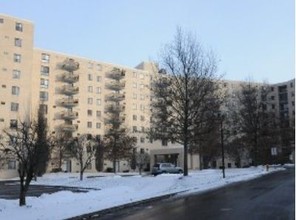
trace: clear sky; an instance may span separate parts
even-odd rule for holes
[[[0,13],[9,15],[29,20],[35,24],[35,47],[81,56],[96,60],[119,64],[132,67],[145,60],[157,60],[161,47],[172,40],[175,34],[177,25],[188,31],[193,32],[204,46],[213,50],[219,58],[219,73],[225,74],[225,79],[238,80],[244,80],[251,77],[254,81],[275,83],[289,80],[295,77],[295,11],[294,0],[0,0]]]

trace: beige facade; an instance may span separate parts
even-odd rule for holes
[[[158,153],[163,154],[177,153],[179,158],[183,157],[182,146],[169,144],[163,147],[160,141],[150,142],[144,133],[150,126],[150,105],[151,95],[150,84],[155,75],[156,66],[148,62],[143,62],[134,68],[98,61],[76,56],[42,49],[34,48],[34,26],[32,22],[0,14],[0,130],[14,126],[18,120],[22,120],[29,115],[33,117],[37,115],[37,110],[41,104],[45,110],[50,132],[54,133],[61,129],[73,129],[73,135],[85,134],[104,135],[105,129],[106,108],[108,104],[108,97],[113,93],[107,87],[110,80],[106,76],[112,69],[117,68],[125,70],[125,87],[123,91],[125,107],[125,125],[131,135],[137,137],[137,150],[143,149],[148,153],[152,153],[151,159]],[[73,74],[79,78],[68,84],[66,71],[62,67],[69,59],[79,64],[79,68]],[[16,175],[16,166],[14,161],[9,161],[8,164],[3,164],[4,169],[0,169],[0,178]],[[189,158],[189,168],[199,168],[199,159],[196,155]],[[78,164],[73,160],[69,169],[69,163],[65,163],[64,169],[73,172],[79,172]],[[74,102],[71,108],[71,115],[67,115],[68,108],[65,102],[70,97]],[[121,161],[118,170],[125,170],[129,169],[128,161]],[[71,126],[65,123],[65,116],[71,117]],[[86,172],[95,172],[94,163]],[[294,113],[294,104],[289,110],[289,114]],[[104,168],[111,167],[110,163],[106,161]],[[226,81],[230,84],[237,88],[238,84]],[[48,170],[55,166],[52,162]],[[289,94],[291,92],[289,83]],[[274,96],[279,97],[280,93]],[[151,160],[151,164],[156,161]],[[289,99],[289,103],[293,101]]]
[[[156,67],[152,63],[146,62],[142,62],[135,68],[102,62],[67,54],[35,48],[33,44],[34,32],[34,26],[32,22],[4,15],[0,15],[0,76],[1,86],[0,91],[1,95],[0,99],[1,103],[0,108],[0,129],[10,128],[11,124],[18,120],[22,120],[27,116],[36,117],[38,108],[41,104],[45,110],[50,132],[55,133],[60,129],[73,129],[73,136],[86,133],[96,135],[104,135],[105,130],[106,108],[108,105],[108,97],[112,96],[112,92],[107,87],[111,80],[105,75],[115,68],[123,69],[125,73],[124,81],[125,87],[123,91],[125,107],[124,113],[125,117],[124,123],[130,134],[131,135],[137,137],[137,146],[138,150],[142,149],[149,154],[151,149],[162,147],[159,141],[151,143],[144,133],[150,126],[150,83]],[[66,72],[61,66],[70,59],[79,64],[79,68],[74,73],[80,79],[71,84],[71,89],[64,79]],[[64,117],[67,110],[65,102],[70,97],[78,101],[71,109],[74,115],[72,119],[72,127],[65,125]],[[79,172],[79,167],[77,161],[71,161],[71,168],[69,168],[69,164],[65,162],[64,169],[73,172]],[[127,161],[121,161],[119,165],[119,171],[130,169]],[[95,168],[94,163],[87,172],[94,172]],[[106,161],[104,168],[111,167],[111,163]],[[49,166],[49,170],[56,165],[52,163]]]

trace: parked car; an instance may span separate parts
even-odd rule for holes
[[[157,176],[155,175],[166,173],[183,173],[183,169],[180,167],[178,167],[174,165],[171,163],[158,163],[154,165],[152,169],[152,175]]]

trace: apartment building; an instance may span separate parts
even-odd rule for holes
[[[35,117],[40,106],[46,114],[50,132],[54,134],[60,131],[69,131],[75,136],[82,134],[104,135],[106,130],[105,123],[110,102],[116,96],[124,105],[124,123],[130,134],[137,138],[137,149],[151,154],[151,163],[172,158],[177,165],[183,165],[183,150],[181,145],[148,140],[144,132],[150,127],[150,108],[151,94],[150,85],[155,75],[156,66],[152,63],[142,62],[134,68],[94,60],[90,59],[34,47],[34,24],[26,20],[0,14],[0,130],[16,127],[18,122],[28,116]],[[274,85],[275,100],[280,100],[275,103],[278,113],[284,117],[288,114],[290,118],[295,114],[294,103],[294,80],[285,83]],[[16,169],[17,165],[15,159],[2,164],[0,171],[0,178],[16,176]],[[109,76],[113,69],[125,70],[121,85],[114,85]],[[72,172],[79,172],[79,167],[75,160],[65,160],[63,169]],[[199,168],[199,155],[190,155],[188,163],[190,168]],[[121,161],[118,165],[118,171],[130,169],[127,161]],[[226,81],[227,84],[238,88],[238,82]],[[95,172],[95,164],[87,168],[87,172]],[[106,161],[103,168],[112,167],[111,162]],[[119,95],[114,92],[118,86],[122,86]],[[49,171],[56,164],[49,163]]]
[[[153,64],[146,62],[140,63],[136,68],[132,68],[93,60],[66,54],[34,48],[34,26],[32,22],[0,14],[0,80],[1,84],[0,91],[0,129],[16,127],[19,120],[23,120],[28,115],[32,117],[36,116],[40,105],[44,111],[49,125],[50,132],[54,134],[60,130],[73,132],[73,137],[82,134],[104,135],[106,114],[110,100],[114,97],[114,87],[108,75],[115,68],[126,71],[123,80],[124,86],[121,97],[124,107],[124,123],[129,133],[137,138],[137,148],[149,153],[150,149],[157,148],[158,142],[150,142],[144,133],[149,127],[150,119],[150,82],[153,77]],[[65,161],[64,169],[76,173],[79,169],[76,161]],[[129,169],[129,164],[123,160],[118,166],[119,171]],[[15,170],[16,166],[15,161],[11,161],[3,168]],[[89,167],[89,172],[95,171],[95,165]],[[107,161],[105,167],[112,166]],[[54,167],[53,163],[48,167]]]

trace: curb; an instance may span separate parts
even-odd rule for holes
[[[112,212],[121,210],[126,208],[130,208],[134,206],[143,205],[148,203],[157,201],[170,198],[178,194],[186,191],[187,190],[179,192],[164,195],[151,198],[134,202],[129,203],[113,207],[85,214],[69,218],[65,219],[68,220],[78,220],[91,219],[101,217]]]

